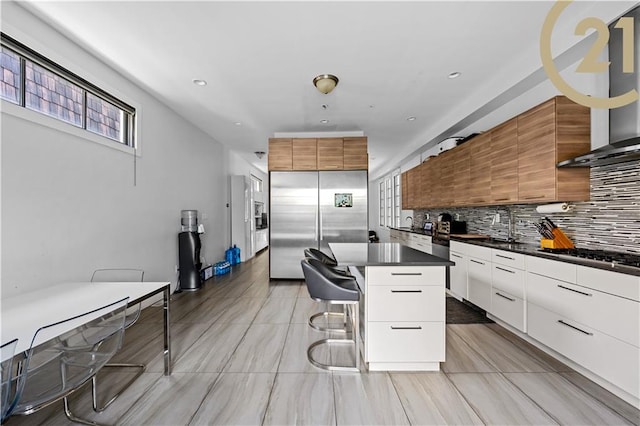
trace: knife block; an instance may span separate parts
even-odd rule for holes
[[[540,242],[542,248],[558,249],[559,248],[569,249],[575,247],[571,240],[558,228],[554,228],[552,231],[555,239],[550,239],[542,238]]]

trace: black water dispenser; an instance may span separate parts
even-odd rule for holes
[[[183,210],[181,213],[182,232],[178,234],[179,256],[179,290],[192,291],[199,290],[202,286],[202,281],[200,272],[201,268],[200,256],[201,246],[200,236],[198,231],[197,210]]]

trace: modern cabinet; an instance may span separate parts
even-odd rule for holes
[[[590,108],[575,103],[565,97],[557,96],[517,117],[518,149],[518,199],[524,203],[558,201],[581,201],[589,199],[589,168],[557,168],[556,163],[590,151]]]
[[[474,304],[487,311],[491,310],[492,273],[491,266],[491,249],[479,246],[470,245],[467,249],[468,256],[467,287],[468,300]]]
[[[318,170],[343,170],[344,166],[344,144],[342,138],[320,138],[317,142],[317,162]]]
[[[482,162],[491,164],[487,169],[489,176],[490,183],[489,188],[489,201],[496,204],[505,204],[518,202],[518,122],[516,117],[490,130],[490,140],[489,157],[488,161],[481,157],[477,161],[478,163]],[[484,197],[488,196],[485,192]]]
[[[232,244],[240,248],[241,262],[244,262],[253,257],[255,253],[254,238],[254,207],[253,188],[249,177],[240,175],[230,176],[231,220],[231,234]]]
[[[292,170],[293,163],[292,162],[293,158],[292,153],[292,138],[273,138],[269,140],[268,166],[269,170]]]
[[[356,170],[368,170],[367,137],[346,137],[344,138],[269,138],[268,167],[270,171]]]
[[[490,203],[491,199],[492,176],[491,173],[492,169],[490,165],[492,156],[491,137],[491,132],[485,132],[477,136],[465,143],[469,148],[472,154],[469,159],[469,174],[470,178],[467,204],[474,205],[485,205]]]
[[[420,165],[406,172],[408,179],[416,169],[423,177],[419,182],[406,179],[407,195],[411,198],[406,202],[403,194],[403,208],[408,209],[457,206],[470,206],[561,201],[589,201],[589,168],[556,168],[558,162],[586,153],[590,150],[590,110],[562,96],[558,96],[460,145],[426,161]],[[417,191],[432,188],[430,196],[416,197]]]
[[[343,140],[343,154],[344,170],[368,170],[368,162],[367,137],[345,137]]]
[[[465,252],[464,245],[455,241],[451,241],[449,251],[450,260],[455,262],[455,266],[450,266],[450,292],[461,299],[468,299],[467,289],[468,269],[468,257]]]
[[[292,139],[292,170],[318,170],[317,165],[317,140],[312,138],[305,138],[303,139]]]
[[[405,266],[367,266],[365,274],[366,278],[365,303],[365,326],[364,347],[365,361],[369,363],[369,370],[439,370],[439,363],[445,360],[445,267]]]
[[[495,249],[492,249],[492,261],[491,265],[492,271],[491,284],[492,282],[491,303],[491,314],[517,329],[521,331],[526,331],[525,298],[525,286],[524,255]]]
[[[256,229],[255,240],[255,249],[256,253],[268,247],[268,229],[258,229],[257,231]]]

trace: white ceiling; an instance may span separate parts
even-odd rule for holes
[[[285,2],[81,1],[59,2],[30,2],[27,6],[200,128],[263,170],[267,159],[258,160],[253,151],[267,151],[267,139],[277,132],[363,131],[369,138],[370,170],[372,176],[388,170],[433,139],[445,135],[449,129],[540,68],[539,39],[543,22],[554,1],[513,2]],[[576,2],[569,9],[574,16],[616,17],[636,2],[611,2],[606,9],[601,2]],[[313,87],[312,80],[319,73],[337,74],[341,82],[333,92],[324,96]],[[554,38],[554,53],[562,53],[581,39],[571,34]],[[463,76],[454,80],[446,78],[451,71],[461,71]],[[205,79],[209,84],[201,88],[193,84],[192,79]],[[405,120],[415,115],[416,121]]]

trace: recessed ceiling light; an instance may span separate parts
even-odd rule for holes
[[[416,119],[416,117],[415,116],[411,116],[406,119],[408,121],[415,121]]]
[[[207,84],[208,83],[204,80],[200,79],[193,79],[192,81],[195,85],[202,86],[206,86]]]
[[[461,74],[461,72],[453,72],[448,75],[449,80],[450,79],[453,79],[458,78]]]
[[[238,121],[238,122],[233,123],[237,126],[241,126],[242,124],[242,123]]]
[[[321,121],[320,119],[320,123],[324,124],[328,124],[329,122],[330,121],[326,119],[322,119]]]

